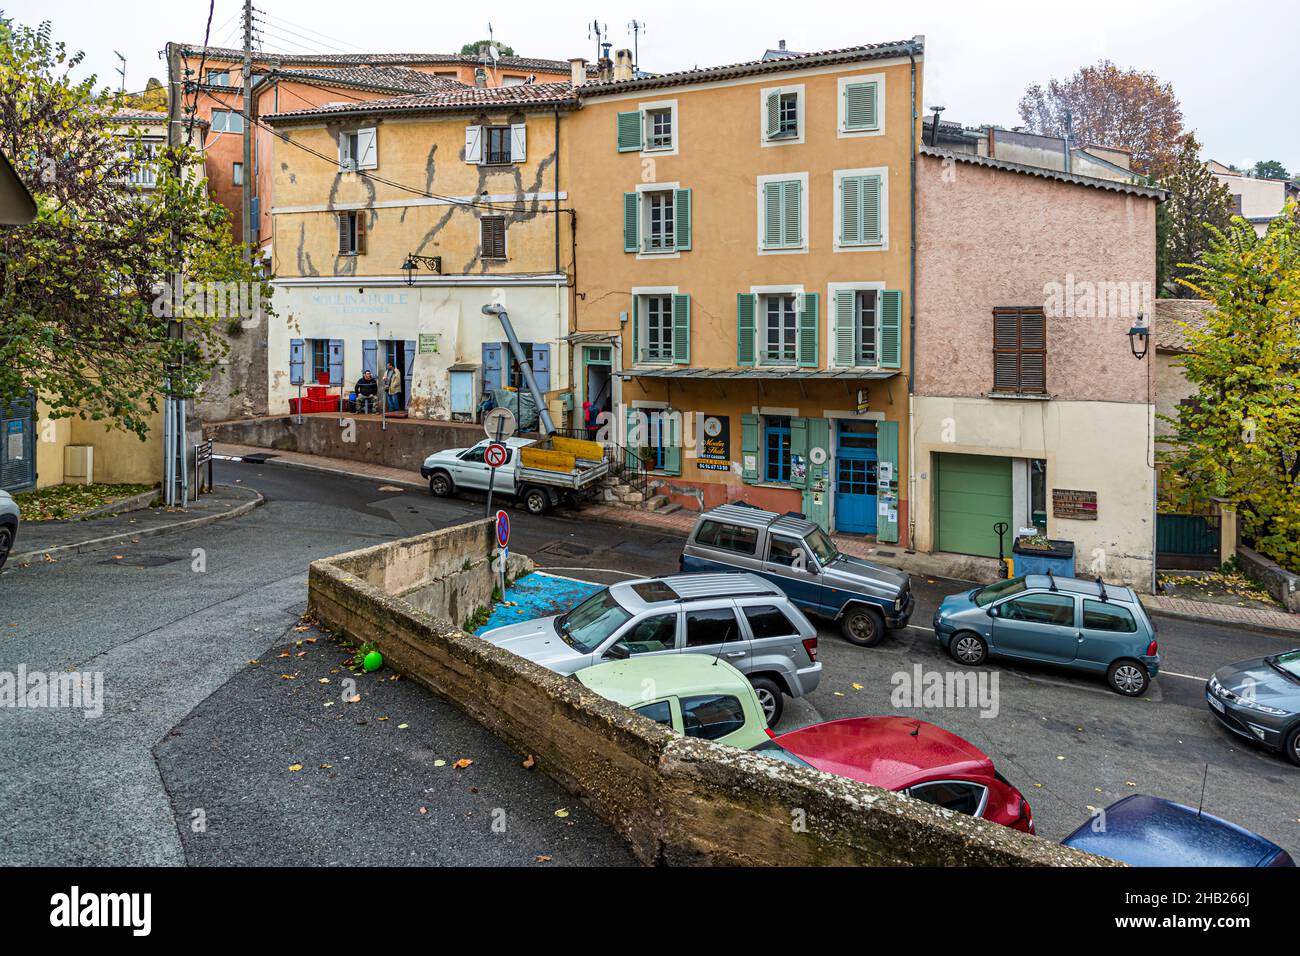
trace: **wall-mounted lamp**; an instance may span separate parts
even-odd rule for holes
[[[1132,354],[1139,360],[1143,359],[1147,354],[1149,346],[1149,336],[1150,330],[1145,324],[1144,315],[1140,312],[1135,323],[1128,332]]]
[[[432,257],[422,256],[409,253],[401,267],[406,276],[406,283],[409,287],[414,285],[414,271],[422,266],[428,269],[435,275],[441,275],[441,256]]]

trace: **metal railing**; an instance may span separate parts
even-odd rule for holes
[[[592,438],[591,432],[584,428],[558,428],[555,433],[562,437],[596,441],[604,447],[604,456],[610,467],[610,475],[642,494],[644,500],[649,500],[651,488],[651,474],[639,449],[630,449],[612,440]]]

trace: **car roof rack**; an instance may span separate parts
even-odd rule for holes
[[[1095,580],[1099,588],[1100,598],[1103,602],[1108,602],[1108,595],[1102,578],[1098,575]]]
[[[1047,568],[1046,573],[1049,580],[1049,592],[1056,592],[1060,589],[1057,586],[1053,572],[1051,568]]]

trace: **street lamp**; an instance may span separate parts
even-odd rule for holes
[[[1143,359],[1148,351],[1150,329],[1144,324],[1144,315],[1139,313],[1136,322],[1128,331],[1132,354],[1139,360]]]
[[[401,267],[406,275],[406,285],[411,286],[415,285],[414,271],[423,266],[436,275],[441,275],[441,256],[428,257],[409,253]]]

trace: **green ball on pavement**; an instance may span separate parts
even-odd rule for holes
[[[377,651],[371,651],[364,656],[363,663],[363,668],[366,673],[377,671],[383,666],[383,656]]]

